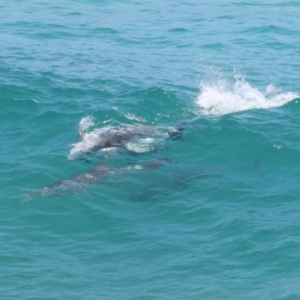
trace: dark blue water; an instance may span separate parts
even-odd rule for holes
[[[0,58],[1,192],[0,245],[0,294],[2,299],[296,299],[300,298],[299,221],[300,138],[299,73],[300,35],[299,18],[300,4],[296,1],[219,1],[215,3],[186,0],[180,3],[151,1],[142,2],[88,1],[36,1],[29,3],[14,1],[1,3]],[[158,135],[145,134],[107,151],[80,152],[72,158],[72,151],[85,149],[96,141],[93,137],[100,129],[116,126],[123,129],[129,126],[142,126],[160,131]],[[91,139],[80,142],[78,124]],[[168,135],[182,127],[178,139]]]

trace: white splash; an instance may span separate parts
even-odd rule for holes
[[[137,153],[144,153],[149,152],[154,150],[155,148],[154,144],[158,141],[158,139],[152,138],[143,138],[145,139],[140,139],[136,142],[129,142],[125,144],[126,149],[132,152]]]
[[[200,84],[201,92],[197,97],[196,102],[201,108],[197,112],[198,114],[207,115],[223,115],[236,112],[254,109],[264,109],[281,106],[286,103],[298,97],[298,94],[291,92],[283,92],[272,85],[267,86],[265,93],[260,92],[259,90],[251,86],[244,78],[236,77],[233,86],[230,86],[226,80],[218,80],[213,84]]]
[[[127,113],[129,114],[124,114],[125,117],[130,120],[141,122],[146,122],[146,120],[144,118],[137,116],[134,114]]]

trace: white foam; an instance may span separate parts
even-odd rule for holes
[[[207,115],[223,115],[236,112],[254,109],[264,109],[281,106],[286,103],[298,97],[298,94],[291,92],[283,92],[272,85],[267,86],[265,93],[260,92],[259,90],[251,86],[244,78],[236,77],[232,87],[226,80],[217,80],[211,84],[203,83],[200,85],[201,91],[196,100],[196,104],[201,108],[197,112],[198,114]]]
[[[126,149],[132,152],[139,153],[144,153],[149,152],[154,150],[154,146],[153,144],[158,140],[154,138],[143,138],[145,139],[140,139],[136,142],[129,142],[125,144]]]
[[[130,120],[141,122],[145,122],[147,121],[143,118],[135,115],[135,114],[128,113],[123,115],[125,116],[125,117]]]

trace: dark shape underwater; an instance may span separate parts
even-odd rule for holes
[[[100,184],[102,182],[106,179],[113,176],[118,173],[128,174],[128,172],[156,169],[165,164],[170,163],[169,159],[165,158],[157,158],[159,159],[152,160],[144,165],[138,165],[138,164],[130,166],[118,168],[109,167],[105,165],[101,162],[89,171],[85,173],[76,174],[68,179],[60,180],[54,183],[40,189],[36,189],[29,194],[27,194],[23,202],[26,202],[38,197],[45,198],[56,195],[60,194],[69,193],[77,193],[90,185]]]

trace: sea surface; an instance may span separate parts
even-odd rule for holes
[[[239,299],[300,299],[300,17],[300,2],[287,0],[177,1],[64,0],[42,1],[1,0],[0,5],[0,122],[1,129],[0,181],[0,299]],[[168,129],[181,128],[182,135],[174,139],[167,136],[138,138],[132,147],[143,147],[136,152],[123,146],[112,149],[70,157],[70,153],[80,140],[78,128],[80,122],[87,134],[113,126],[124,128],[129,125]]]

